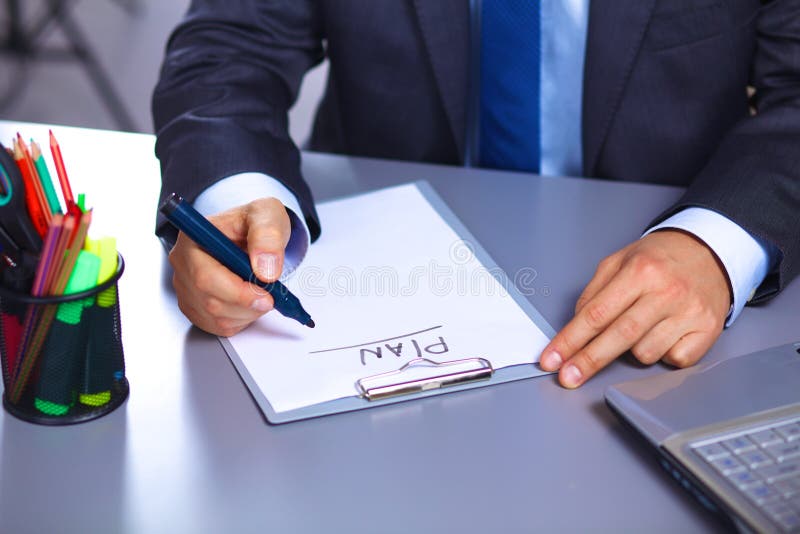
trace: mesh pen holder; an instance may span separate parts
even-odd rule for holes
[[[4,386],[3,405],[7,411],[18,418],[34,423],[48,425],[66,425],[92,420],[115,410],[128,397],[129,385],[126,378],[122,343],[118,291],[118,281],[124,270],[124,259],[118,254],[117,270],[109,280],[88,290],[68,295],[51,297],[32,297],[0,286],[0,359]]]

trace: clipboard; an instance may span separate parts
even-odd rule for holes
[[[218,337],[219,341],[268,422],[272,424],[280,424],[409,401],[447,393],[461,391],[550,374],[540,368],[538,364],[518,364],[496,369],[491,364],[492,356],[486,354],[468,355],[440,360],[429,358],[415,358],[388,372],[366,375],[355,382],[352,396],[281,412],[276,411],[251,374],[228,338]],[[499,276],[500,268],[450,209],[426,180],[412,182],[445,222],[461,239],[470,243],[476,258],[501,283]],[[552,339],[556,331],[519,291],[513,285],[505,289],[524,313],[545,335]]]

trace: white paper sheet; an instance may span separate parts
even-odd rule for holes
[[[484,356],[496,369],[517,364],[534,363],[549,339],[513,300],[505,287],[475,258],[471,244],[463,241],[432,207],[415,185],[409,184],[318,205],[323,232],[298,270],[285,282],[317,323],[312,330],[273,311],[229,340],[239,359],[277,413],[357,395],[355,383],[359,378],[394,370],[418,356],[440,361]],[[506,284],[514,291],[511,275]]]

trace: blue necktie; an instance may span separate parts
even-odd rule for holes
[[[481,7],[479,146],[479,163],[484,167],[538,172],[540,160],[539,120],[540,66],[540,6],[538,0],[482,0]]]

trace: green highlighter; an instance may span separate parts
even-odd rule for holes
[[[78,387],[80,368],[83,363],[87,322],[84,318],[83,309],[90,305],[93,298],[87,298],[58,305],[55,318],[50,328],[43,348],[39,379],[36,384],[35,407],[44,414],[55,416],[65,415],[74,403]],[[88,290],[96,285],[101,262],[98,256],[87,251],[81,251],[69,279],[64,293],[69,294]]]
[[[88,310],[91,327],[89,334],[81,391],[79,398],[81,404],[94,407],[101,406],[111,401],[111,388],[118,374],[124,376],[124,366],[120,332],[116,313],[117,293],[116,285],[99,292],[95,305]],[[87,239],[85,249],[93,253],[100,258],[100,267],[96,282],[99,285],[110,279],[117,271],[117,257],[116,240],[112,237],[105,237],[95,240]]]

